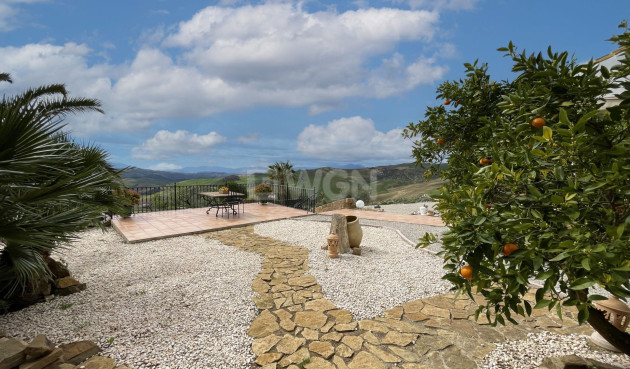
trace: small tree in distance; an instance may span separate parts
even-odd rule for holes
[[[288,161],[284,162],[276,162],[268,167],[269,168],[267,173],[270,180],[274,181],[278,181],[280,186],[279,191],[280,200],[283,205],[286,200],[286,195],[285,193],[287,182],[292,179],[295,172],[293,169],[293,165]]]
[[[425,120],[407,127],[403,135],[415,139],[413,153],[417,163],[430,163],[426,176],[438,173],[448,182],[434,194],[443,219],[450,229],[443,238],[443,256],[447,273],[444,278],[472,297],[473,288],[485,298],[486,304],[478,308],[477,314],[484,313],[493,324],[515,323],[514,315],[530,315],[533,309],[554,309],[561,318],[563,306],[576,306],[580,324],[587,321],[614,346],[630,356],[630,335],[614,328],[594,306],[592,302],[607,298],[592,291],[597,286],[622,299],[630,297],[630,86],[627,78],[630,74],[630,33],[625,22],[620,25],[624,33],[611,39],[624,48],[620,51],[625,58],[610,70],[593,62],[579,64],[565,52],[555,53],[549,48],[546,55],[519,53],[512,43],[500,50],[513,60],[513,72],[518,74],[514,81],[492,82],[485,64],[465,64],[467,78],[441,84],[437,96],[445,103],[427,109]],[[533,307],[524,298],[534,278],[544,285],[536,291],[536,301]],[[602,97],[620,89],[621,104],[605,109]],[[421,246],[435,241],[435,235],[426,234],[420,241]],[[445,169],[438,166],[445,161],[449,164]]]

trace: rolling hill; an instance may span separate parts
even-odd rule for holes
[[[321,204],[347,197],[352,197],[363,200],[368,204],[403,202],[415,202],[430,190],[440,186],[443,182],[437,179],[427,182],[423,176],[424,170],[412,163],[401,164],[368,168],[345,169],[326,167],[314,169],[296,171],[294,180],[290,184],[299,187],[316,188],[318,193],[318,203]],[[123,174],[123,179],[128,187],[147,186],[162,186],[177,183],[177,186],[185,186],[215,184],[222,184],[228,181],[234,181],[240,183],[259,183],[267,179],[267,175],[263,173],[240,175],[218,172],[184,173],[168,172],[134,168]]]

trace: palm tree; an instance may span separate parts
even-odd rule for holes
[[[289,161],[284,162],[276,162],[272,165],[270,165],[267,173],[270,180],[274,181],[278,181],[280,186],[280,198],[283,205],[285,201],[285,187],[288,180],[293,178],[294,173],[293,166]]]
[[[97,100],[68,97],[64,85],[56,84],[29,89],[14,96],[3,96],[0,103],[0,296],[6,298],[23,293],[43,278],[49,279],[50,271],[46,263],[50,252],[59,247],[65,247],[67,243],[77,237],[77,233],[88,225],[96,223],[104,210],[123,211],[123,199],[118,195],[124,187],[119,171],[115,170],[107,161],[108,154],[97,146],[79,144],[71,140],[67,133],[63,132],[63,120],[67,114],[94,111],[103,112]],[[9,74],[0,73],[0,82],[12,82]]]

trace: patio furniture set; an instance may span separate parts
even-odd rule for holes
[[[215,216],[217,217],[220,209],[223,217],[224,212],[226,212],[229,220],[230,213],[237,216],[240,212],[240,206],[243,205],[243,213],[244,211],[244,194],[236,192],[230,191],[228,193],[214,192],[199,192],[200,195],[207,199],[208,203],[208,208],[205,214],[209,214],[210,210],[216,208]]]

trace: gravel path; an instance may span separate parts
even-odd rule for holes
[[[385,310],[405,302],[448,292],[450,284],[440,279],[443,274],[442,259],[416,249],[403,241],[396,232],[385,228],[363,227],[362,256],[344,254],[338,259],[329,259],[321,248],[330,227],[330,216],[315,215],[295,220],[287,220],[255,225],[256,233],[309,248],[309,273],[316,277],[326,297],[339,307],[351,311],[356,320],[375,317]],[[531,334],[518,341],[509,341],[499,345],[483,359],[482,369],[532,369],[538,367],[545,357],[575,354],[630,369],[630,358],[601,350],[592,350],[587,342],[586,336],[566,336],[548,332]],[[426,232],[442,233],[447,227],[436,227],[363,219],[359,219],[362,225],[384,226],[397,229],[411,240],[415,240]],[[416,205],[393,205],[397,211],[405,213]],[[433,245],[429,248],[439,250],[439,245]]]
[[[343,254],[337,259],[329,259],[321,248],[329,232],[330,224],[300,220],[285,220],[274,222],[255,225],[256,233],[308,248],[310,272],[322,287],[326,297],[338,307],[349,310],[357,320],[372,318],[387,310],[405,302],[449,292],[450,286],[448,282],[441,280],[443,274],[441,258],[416,249],[405,242],[393,230],[371,227],[363,227],[362,256]]]
[[[260,269],[261,259],[258,255],[244,252],[200,236],[188,236],[136,244],[125,244],[115,232],[104,233],[99,230],[91,230],[83,233],[80,241],[64,257],[77,280],[87,283],[88,287],[84,292],[37,304],[20,311],[0,316],[0,329],[13,335],[31,339],[38,333],[45,333],[53,342],[62,343],[87,339],[94,341],[103,348],[106,355],[116,359],[119,365],[124,364],[137,369],[159,367],[164,368],[248,368],[253,355],[250,349],[252,339],[245,333],[258,312],[251,299],[254,294],[251,288],[253,279]]]

